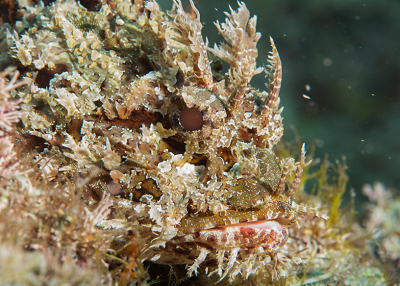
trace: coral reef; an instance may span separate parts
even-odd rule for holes
[[[329,162],[324,160],[319,171],[311,173],[310,159],[306,163],[304,143],[292,148],[280,142],[283,131],[279,95],[281,80],[281,62],[272,38],[268,68],[256,68],[257,43],[261,35],[256,32],[256,16],[252,17],[243,2],[235,12],[232,8],[224,23],[215,24],[227,43],[209,48],[201,33],[200,16],[192,1],[187,11],[178,0],[168,14],[162,12],[155,1],[104,1],[85,7],[71,0],[56,1],[50,5],[19,0],[20,20],[4,25],[0,31],[1,67],[16,66],[18,70],[6,69],[0,76],[0,126],[1,130],[0,173],[2,180],[0,216],[1,243],[15,249],[16,264],[25,251],[33,251],[31,261],[39,260],[23,272],[38,272],[38,284],[45,280],[77,284],[145,285],[158,283],[156,277],[175,283],[196,284],[194,277],[205,283],[268,285],[340,282],[351,284],[369,279],[377,285],[383,281],[383,275],[367,246],[372,236],[352,222],[352,209],[340,210],[340,201],[346,187],[345,163],[336,165],[337,180],[333,183],[326,178]],[[263,72],[269,77],[266,92],[250,86],[251,77]],[[184,265],[187,269],[182,272],[173,265],[168,277],[158,264]],[[317,187],[311,195],[304,192],[304,183],[316,179]],[[18,278],[0,273],[2,282],[19,282]],[[229,64],[228,72],[221,72],[222,61]],[[96,280],[87,279],[98,273]],[[299,162],[292,159],[299,153]],[[356,270],[351,265],[361,264]]]
[[[367,196],[370,201],[371,202],[364,205],[365,211],[363,220],[363,224],[370,233],[377,232],[376,242],[377,246],[375,252],[380,261],[385,265],[385,269],[389,276],[399,284],[400,268],[400,228],[398,222],[400,218],[400,199],[395,190],[391,189],[386,189],[382,183],[377,182],[372,186],[368,185],[364,185],[362,190],[363,194]]]

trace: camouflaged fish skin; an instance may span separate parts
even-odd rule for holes
[[[239,274],[245,278],[263,268],[270,268],[274,276],[286,275],[283,264],[299,261],[284,251],[289,227],[300,219],[308,208],[293,201],[293,194],[299,186],[303,168],[307,165],[303,146],[300,163],[291,158],[278,159],[272,150],[283,134],[279,94],[281,83],[281,62],[272,38],[268,68],[256,67],[257,50],[256,45],[261,35],[256,30],[256,16],[251,17],[244,3],[239,3],[238,11],[230,10],[224,23],[215,22],[226,43],[209,48],[201,33],[202,26],[199,13],[192,1],[190,11],[184,10],[180,1],[175,0],[173,9],[167,14],[161,11],[156,2],[105,1],[99,11],[89,11],[74,1],[63,0],[46,7],[26,5],[26,14],[18,27],[6,29],[4,40],[10,47],[9,56],[21,69],[24,77],[32,79],[29,92],[21,92],[23,116],[20,132],[31,143],[25,150],[39,166],[44,180],[67,180],[74,186],[83,186],[84,198],[90,206],[96,206],[106,193],[113,201],[111,216],[97,226],[110,229],[123,227],[128,222],[137,226],[141,235],[147,242],[141,257],[160,264],[188,264],[188,276],[196,274],[199,267],[207,267],[222,278],[227,276],[232,280]],[[252,77],[263,72],[268,76],[267,90],[261,91],[250,86]],[[221,73],[222,60],[230,65],[226,74]],[[191,110],[198,119],[185,116],[183,110]],[[192,120],[200,120],[196,128],[187,127]]]

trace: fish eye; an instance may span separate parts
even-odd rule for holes
[[[220,127],[224,122],[227,115],[223,104],[214,93],[204,88],[192,87],[184,87],[171,98],[166,106],[166,110],[163,111],[167,116],[168,120],[173,128],[183,140],[201,141],[209,137],[212,130]]]
[[[189,108],[187,107],[183,109],[182,108],[179,119],[181,126],[188,131],[196,131],[202,129],[204,121],[203,116],[200,110],[194,107]]]

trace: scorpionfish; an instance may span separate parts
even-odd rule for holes
[[[267,67],[256,67],[257,45],[261,35],[256,29],[256,16],[252,17],[243,2],[236,11],[231,9],[224,23],[214,23],[226,42],[210,49],[201,32],[200,14],[191,0],[190,11],[184,9],[180,0],[175,0],[171,11],[164,13],[155,1],[103,1],[95,8],[88,9],[72,0],[59,0],[48,6],[41,4],[27,7],[21,25],[7,31],[7,40],[10,45],[9,56],[25,77],[31,79],[29,90],[18,94],[24,112],[20,132],[30,143],[23,152],[34,157],[34,162],[39,165],[40,175],[49,182],[67,179],[74,187],[83,189],[83,199],[93,208],[106,196],[112,201],[111,214],[97,225],[101,228],[118,228],[129,222],[139,228],[138,232],[146,241],[141,258],[160,264],[187,264],[188,276],[196,275],[198,268],[211,269],[209,273],[233,279],[240,274],[244,279],[266,267],[277,275],[284,275],[284,263],[297,260],[283,249],[289,237],[289,227],[297,222],[308,209],[293,200],[293,195],[300,184],[303,169],[307,166],[303,144],[299,163],[292,158],[279,159],[272,150],[284,135],[279,96],[282,73],[280,57],[272,39]],[[251,77],[264,72],[269,79],[263,92],[250,86]],[[223,72],[223,61],[230,66]]]

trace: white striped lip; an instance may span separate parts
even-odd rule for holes
[[[243,222],[235,224],[225,225],[219,226],[215,228],[226,228],[230,227],[245,228],[267,229],[277,228],[277,229],[281,230],[285,227],[285,223],[281,223],[284,221],[282,221],[283,219],[278,218],[277,220],[262,220],[250,222]]]

